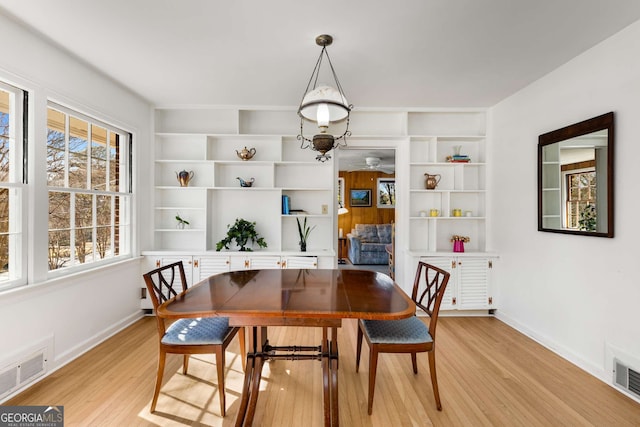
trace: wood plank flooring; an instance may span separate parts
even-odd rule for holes
[[[364,342],[360,373],[355,374],[355,351],[356,321],[345,320],[339,334],[340,358],[339,380],[340,422],[345,427],[435,426],[640,426],[640,405],[494,318],[448,318],[440,318],[437,341],[438,376],[443,407],[442,413],[436,410],[429,378],[427,355],[419,355],[419,375],[413,375],[409,355],[383,354],[379,360],[373,415],[367,415],[368,348]],[[226,418],[219,417],[219,400],[213,356],[194,356],[187,376],[181,374],[181,356],[168,355],[165,379],[154,415],[148,411],[154,387],[157,353],[157,338],[154,320],[148,316],[6,403],[4,405],[64,405],[66,426],[233,426],[237,410],[243,377],[236,339],[228,348],[226,386],[228,410]],[[316,361],[277,361],[268,363],[264,369],[254,426],[322,426],[321,364]],[[290,328],[269,328],[271,344],[318,345],[321,335],[320,329]]]

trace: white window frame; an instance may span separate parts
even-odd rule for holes
[[[25,118],[24,113],[24,97],[25,91],[0,81],[0,90],[9,93],[9,112],[11,123],[9,137],[11,150],[10,155],[10,173],[8,182],[0,182],[0,188],[5,188],[9,190],[9,268],[8,279],[0,281],[0,291],[26,284],[28,279],[27,274],[27,235],[24,231],[26,227],[26,219],[27,185],[25,181],[24,158],[26,154],[23,146],[24,140],[23,130]]]
[[[53,102],[49,100],[47,107],[61,112],[65,114],[87,122],[90,130],[92,124],[107,129],[107,142],[111,133],[116,133],[124,139],[120,145],[120,159],[119,191],[112,191],[111,189],[99,190],[69,187],[68,176],[69,164],[68,160],[69,120],[66,120],[65,139],[65,186],[55,187],[47,185],[47,195],[51,192],[58,192],[70,194],[70,250],[71,254],[70,265],[51,270],[47,269],[47,278],[53,278],[96,268],[132,257],[132,206],[133,202],[131,152],[132,148],[131,133],[108,124],[102,120],[85,115],[80,112]],[[96,235],[96,198],[101,195],[112,196],[111,210],[112,224],[115,213],[114,196],[118,196],[120,201],[119,216],[119,254],[102,259],[74,265],[75,253],[75,247],[74,243],[76,231],[74,209],[74,202],[76,194],[84,194],[91,195],[93,200],[92,241],[94,248],[93,254],[95,255]],[[87,168],[87,181],[90,182],[91,176],[90,161]],[[88,141],[87,157],[91,159],[91,141]],[[111,235],[111,247],[114,248],[114,226],[112,226]],[[109,182],[109,156],[107,156],[107,186]]]

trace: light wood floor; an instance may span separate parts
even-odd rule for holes
[[[436,411],[430,381],[426,354],[419,355],[419,375],[413,376],[409,355],[380,355],[373,415],[367,415],[368,348],[364,342],[360,373],[355,374],[355,321],[345,321],[339,334],[340,360],[339,378],[340,418],[342,426],[640,426],[640,404],[626,397],[493,318],[441,318],[437,338],[438,374],[443,411]],[[5,404],[10,405],[64,405],[65,426],[232,426],[237,412],[242,375],[236,339],[227,352],[227,417],[220,418],[213,357],[196,357],[191,363],[188,377],[180,373],[181,356],[169,356],[163,385],[155,414],[148,413],[155,379],[157,340],[154,319],[145,318]],[[255,426],[322,426],[321,365],[316,361],[278,361],[268,363],[264,370],[255,422]],[[274,344],[299,344],[316,345],[320,339],[320,330],[299,328],[270,328],[270,341]]]

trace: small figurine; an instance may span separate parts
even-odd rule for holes
[[[239,177],[235,178],[238,179],[241,187],[251,187],[255,180],[253,177],[249,180],[245,180]]]
[[[236,150],[236,155],[244,161],[246,161],[252,158],[256,153],[256,149],[254,148],[249,149],[248,150],[246,146],[239,152],[240,151]]]

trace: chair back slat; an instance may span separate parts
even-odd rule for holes
[[[428,314],[430,318],[429,327],[429,331],[432,337],[435,338],[435,333],[439,311],[446,287],[450,277],[450,273],[432,265],[419,261],[413,287],[412,298],[416,305]]]
[[[147,287],[155,309],[167,300],[176,296],[187,289],[187,284],[182,260],[174,263],[163,266],[149,272],[143,275]]]

